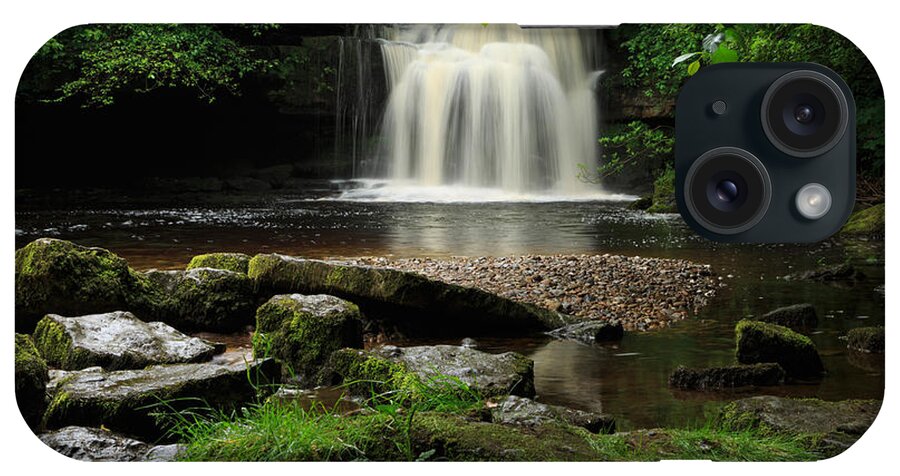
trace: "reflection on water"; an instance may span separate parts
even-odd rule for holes
[[[212,251],[274,252],[315,257],[375,255],[406,256],[495,255],[571,253],[603,253],[684,258],[711,265],[728,285],[699,315],[665,331],[627,335],[619,345],[602,347],[541,339],[495,339],[474,335],[482,351],[521,351],[535,359],[536,387],[542,401],[615,414],[622,428],[703,423],[705,410],[736,394],[677,392],[666,387],[667,376],[677,365],[698,366],[733,364],[735,321],[785,305],[808,302],[816,306],[821,324],[811,336],[822,354],[829,375],[819,383],[765,389],[765,393],[826,398],[881,398],[884,383],[882,358],[849,353],[840,337],[853,327],[884,324],[884,296],[873,290],[884,282],[883,243],[831,242],[812,245],[717,245],[696,237],[676,215],[651,216],[628,211],[620,204],[605,202],[530,203],[365,203],[322,200],[320,195],[181,195],[174,197],[77,196],[17,196],[16,243],[19,247],[39,236],[54,236],[114,250],[140,269],[183,267],[194,254]],[[824,263],[832,264],[849,261],[865,273],[867,278],[854,287],[843,288],[819,283],[787,282],[776,278]]]

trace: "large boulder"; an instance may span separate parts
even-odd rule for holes
[[[784,433],[792,436],[801,435],[809,437],[818,442],[826,456],[832,456],[841,452],[855,442],[869,427],[876,417],[881,406],[881,400],[859,400],[825,401],[813,398],[807,399],[799,399],[770,396],[758,396],[738,400],[727,405],[721,410],[720,421],[724,427],[737,431],[741,431],[751,428],[758,428],[772,432]]]
[[[115,312],[75,317],[65,317],[53,314],[45,316],[37,325],[34,336],[36,346],[48,362],[55,367],[67,370],[75,370],[96,366],[111,370],[143,368],[149,365],[208,361],[216,352],[216,348],[201,339],[188,336],[161,322],[144,322],[129,312]]]
[[[251,258],[250,256],[242,253],[232,253],[221,252],[217,253],[212,253],[194,256],[185,269],[190,270],[196,268],[210,268],[223,269],[239,273],[246,274],[248,269],[248,265]]]
[[[174,461],[181,445],[162,445],[156,446],[102,429],[76,426],[69,426],[39,435],[39,439],[50,448],[65,456],[79,461],[100,462],[145,461]]]
[[[587,343],[613,342],[620,341],[624,335],[624,328],[620,322],[610,322],[604,321],[592,320],[573,324],[548,332],[549,335],[559,339],[575,340]]]
[[[778,308],[763,315],[758,318],[759,321],[775,324],[790,328],[794,330],[801,330],[812,329],[818,325],[818,318],[814,307],[808,303],[802,303]]]
[[[790,377],[802,379],[816,378],[821,377],[824,369],[821,359],[813,343],[809,338],[786,327],[757,321],[741,320],[735,328],[737,344],[737,361],[744,364],[751,364],[769,362],[778,363]]]
[[[258,308],[256,316],[256,331],[253,337],[253,352],[259,357],[273,357],[280,361],[286,377],[292,377],[302,385],[312,384],[313,378],[332,353],[342,348],[361,348],[363,344],[361,317],[358,306],[350,302],[333,296],[289,294],[275,296]]]
[[[478,289],[445,283],[417,274],[394,269],[352,265],[269,254],[255,256],[250,262],[248,273],[261,293],[274,294],[299,292],[305,294],[329,294],[350,300],[359,305],[367,317],[385,320],[405,331],[416,334],[453,334],[477,332],[515,334],[556,329],[570,323],[567,316],[529,304],[519,303]]]
[[[549,422],[561,422],[584,428],[593,433],[614,433],[616,426],[613,416],[564,407],[539,403],[531,399],[510,395],[491,408],[492,422],[506,424],[527,426],[531,427],[545,424]]]
[[[15,298],[16,330],[30,333],[38,321],[46,314],[81,315],[127,309],[137,312],[144,311],[156,296],[147,278],[130,268],[125,260],[105,249],[84,247],[68,241],[50,238],[40,238],[17,250],[15,256]]]
[[[772,386],[781,384],[785,377],[785,372],[778,363],[758,363],[760,364],[730,366],[726,367],[702,368],[697,369],[681,367],[677,368],[669,377],[669,385],[676,388],[688,390],[701,390],[726,389],[747,386]]]
[[[21,334],[15,334],[15,367],[14,374],[16,398],[19,409],[23,417],[30,426],[35,427],[40,422],[41,416],[46,405],[46,388],[49,377],[47,364],[41,357],[29,336]]]
[[[223,269],[209,268],[195,268],[185,271],[167,271],[151,270],[145,273],[150,282],[159,290],[161,296],[148,317],[165,322],[183,331],[192,331],[196,330],[220,332],[233,332],[253,324],[256,300],[251,280],[244,274]]]
[[[167,422],[158,415],[172,414],[187,408],[205,407],[233,409],[247,402],[254,401],[259,393],[268,387],[279,372],[278,365],[271,359],[255,359],[241,352],[225,353],[206,363],[158,365],[138,370],[106,371],[98,367],[74,371],[56,372],[56,380],[51,382],[52,396],[43,421],[47,428],[53,429],[73,425],[104,427],[140,436],[157,437],[163,434]]]
[[[841,235],[866,235],[879,238],[883,238],[885,233],[885,204],[881,203],[865,209],[854,212],[850,217],[840,232]]]
[[[863,327],[851,329],[847,336],[848,348],[861,352],[874,353],[884,353],[885,349],[885,331],[883,326],[877,326],[875,327]]]
[[[440,345],[436,346],[399,347],[387,346],[368,351],[345,349],[335,352],[320,372],[318,379],[321,384],[348,384],[359,381],[364,384],[350,386],[351,392],[360,393],[366,396],[373,392],[380,393],[400,390],[415,393],[417,385],[429,385],[437,380],[450,379],[457,380],[486,398],[511,394],[530,398],[535,395],[533,361],[522,355],[512,352],[491,354],[460,346]]]

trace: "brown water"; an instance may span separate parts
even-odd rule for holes
[[[603,253],[684,258],[711,265],[728,285],[701,313],[667,330],[629,334],[616,346],[595,346],[538,338],[502,339],[473,335],[482,350],[493,352],[512,350],[525,353],[535,360],[536,386],[540,401],[611,413],[617,417],[621,428],[703,424],[706,411],[743,393],[700,393],[672,391],[665,382],[676,365],[705,366],[733,364],[735,321],[785,305],[806,302],[816,305],[821,324],[812,334],[829,374],[821,382],[764,389],[761,393],[816,397],[832,400],[848,398],[881,398],[884,385],[883,358],[848,353],[841,338],[852,327],[884,324],[884,295],[874,291],[884,280],[883,242],[833,241],[812,245],[716,245],[693,235],[677,215],[646,215],[629,211],[618,203],[372,203],[323,200],[323,190],[300,194],[130,196],[98,192],[40,194],[19,192],[16,205],[16,243],[18,247],[40,236],[54,236],[113,250],[139,269],[183,267],[193,255],[212,251],[273,252],[314,257],[345,256],[459,256],[571,253]],[[834,264],[849,261],[866,274],[865,281],[845,289],[821,283],[785,282],[776,277],[824,264]]]

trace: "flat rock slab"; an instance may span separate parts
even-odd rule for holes
[[[180,449],[180,445],[166,445],[154,446],[147,443],[118,434],[94,428],[75,426],[69,426],[64,428],[39,435],[39,439],[50,448],[65,456],[76,460],[92,462],[156,461],[174,461]]]
[[[531,397],[535,395],[534,384],[533,361],[518,353],[510,352],[499,354],[492,354],[460,346],[439,345],[435,346],[398,347],[386,346],[374,351],[375,354],[390,361],[403,364],[405,368],[424,379],[432,378],[436,375],[445,375],[457,378],[486,397],[510,394]]]
[[[208,360],[216,353],[216,347],[198,338],[188,336],[161,322],[144,322],[129,312],[118,311],[109,313],[74,317],[67,317],[51,314],[44,317],[39,323],[35,332],[35,343],[41,353],[51,365],[66,370],[77,370],[89,367],[100,366],[107,370],[138,369],[149,365],[200,362]]]
[[[821,437],[822,448],[828,456],[839,453],[854,443],[869,427],[876,417],[881,407],[881,400],[859,400],[825,401],[817,399],[798,399],[769,396],[758,396],[738,400],[727,405],[722,409],[721,416],[724,423],[737,430],[745,429],[749,426],[756,427],[763,426],[771,430],[794,435],[799,434],[811,435]]]
[[[539,403],[531,399],[510,395],[491,409],[492,422],[496,423],[527,426],[536,426],[551,422],[559,421],[584,428],[593,433],[614,433],[616,426],[615,419],[609,415],[583,411],[570,408]]]
[[[391,322],[410,334],[441,335],[480,332],[519,334],[556,329],[572,322],[572,317],[530,304],[517,302],[476,288],[459,286],[428,278],[419,274],[393,269],[297,258],[275,254],[255,256],[250,262],[248,273],[260,293],[277,294],[293,293],[334,295],[357,303],[367,317],[377,317]]]
[[[715,390],[749,386],[774,386],[783,383],[785,376],[785,371],[776,363],[760,363],[760,364],[707,368],[691,368],[679,367],[669,376],[669,385],[676,388],[688,390]]]
[[[168,413],[190,407],[232,408],[252,400],[272,381],[276,380],[280,370],[272,359],[252,360],[252,356],[242,352],[232,352],[221,355],[206,363],[159,365],[137,370],[106,371],[98,367],[75,371],[53,373],[54,380],[48,385],[52,390],[52,399],[44,416],[44,424],[50,429],[73,425],[100,427],[100,425],[137,435],[158,436],[163,432],[162,424],[154,418],[153,413]]]

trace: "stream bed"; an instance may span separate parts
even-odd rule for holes
[[[741,318],[758,315],[784,305],[806,302],[814,304],[821,320],[811,337],[822,356],[828,374],[821,382],[766,388],[763,393],[790,396],[814,396],[829,400],[883,397],[884,359],[848,352],[842,338],[850,328],[884,324],[884,280],[884,242],[836,239],[812,245],[721,245],[696,237],[677,215],[651,215],[627,210],[626,203],[613,201],[454,203],[400,203],[339,200],[325,187],[302,191],[247,194],[183,193],[131,196],[125,192],[95,191],[16,192],[16,247],[20,246],[45,235],[111,249],[139,270],[183,268],[193,255],[215,251],[236,251],[250,254],[275,252],[310,257],[388,256],[392,257],[505,256],[524,254],[603,253],[685,259],[710,265],[726,285],[702,312],[663,330],[627,334],[618,345],[589,345],[540,337],[507,339],[473,335],[479,349],[491,352],[518,351],[534,359],[538,401],[614,414],[621,429],[661,426],[703,426],[712,407],[746,393],[733,392],[705,393],[676,391],[667,387],[667,377],[677,365],[697,367],[731,364],[734,358],[734,324]],[[778,277],[823,265],[849,262],[866,275],[852,288],[813,282],[786,282]],[[414,340],[395,344],[460,343],[456,340]],[[235,336],[232,345],[240,345],[245,336]]]

